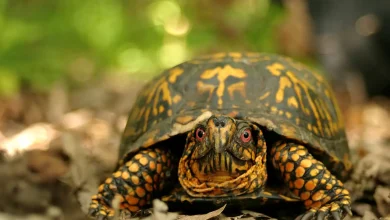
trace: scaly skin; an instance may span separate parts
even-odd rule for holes
[[[346,213],[351,214],[350,208],[351,202],[349,192],[344,188],[343,183],[339,180],[327,170],[323,163],[313,158],[305,146],[294,143],[291,143],[283,141],[275,144],[271,151],[272,163],[274,168],[278,170],[291,191],[303,201],[305,206],[308,210],[307,212],[299,216],[298,219],[310,219],[315,216],[319,219],[323,219],[327,216],[333,216],[334,219],[340,219],[344,217]]]
[[[92,197],[92,201],[90,205],[89,214],[92,217],[96,217],[100,219],[108,219],[114,215],[114,211],[112,207],[112,201],[116,195],[120,195],[120,209],[126,209],[132,213],[139,211],[143,207],[151,202],[154,194],[163,189],[167,181],[172,173],[175,172],[175,168],[172,162],[172,154],[167,150],[156,148],[142,150],[117,170],[112,176],[106,179],[105,183],[100,185],[98,193]]]

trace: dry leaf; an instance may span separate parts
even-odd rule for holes
[[[224,206],[218,209],[208,213],[207,214],[193,215],[190,216],[188,215],[181,217],[179,217],[179,220],[207,220],[218,216],[222,213],[226,206],[226,203]]]

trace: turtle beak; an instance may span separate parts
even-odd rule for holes
[[[221,153],[225,151],[229,142],[230,138],[230,134],[229,130],[232,128],[232,124],[235,123],[230,118],[222,116],[218,117],[212,117],[209,123],[210,132],[211,140],[213,140],[214,144],[214,149],[216,153]]]

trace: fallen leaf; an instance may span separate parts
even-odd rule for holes
[[[194,215],[188,215],[181,217],[177,218],[180,220],[207,220],[218,216],[222,213],[226,206],[226,203],[224,206],[218,209],[213,211],[206,214]]]

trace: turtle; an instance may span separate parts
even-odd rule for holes
[[[349,177],[352,169],[349,149],[342,116],[331,86],[325,77],[303,64],[283,55],[257,52],[222,52],[197,57],[167,69],[147,83],[138,93],[135,103],[130,111],[121,141],[117,169],[99,186],[97,194],[93,195],[89,208],[89,216],[108,219],[114,216],[113,200],[118,197],[119,210],[135,215],[150,206],[153,199],[158,198],[169,204],[189,204],[194,211],[204,204],[222,205],[227,204],[251,204],[258,208],[269,201],[288,202],[298,202],[304,210],[297,214],[298,219],[325,218],[343,219],[347,214],[352,215],[350,194],[343,184]]]

